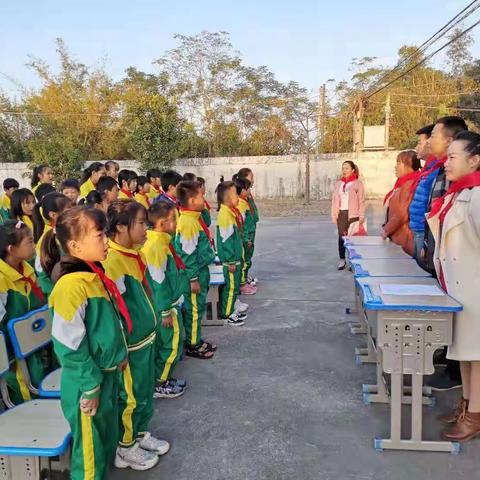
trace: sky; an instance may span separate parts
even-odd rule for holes
[[[252,66],[266,65],[282,82],[295,81],[315,92],[322,83],[332,78],[338,81],[351,78],[352,73],[349,69],[352,57],[376,56],[383,65],[394,65],[398,48],[405,44],[420,44],[470,2],[469,0],[316,0],[181,0],[114,0],[0,0],[0,89],[12,96],[18,95],[19,89],[11,79],[27,87],[39,87],[39,81],[26,66],[30,55],[44,59],[55,71],[58,67],[55,51],[55,37],[62,37],[74,58],[88,65],[98,65],[104,62],[108,71],[115,80],[121,79],[126,68],[132,66],[152,74],[156,71],[151,62],[178,44],[173,38],[174,33],[193,35],[203,31],[229,31],[234,48],[241,52],[245,63]],[[473,48],[474,55],[480,57],[480,25],[473,35],[477,40]],[[479,11],[467,20],[472,23],[480,17]]]

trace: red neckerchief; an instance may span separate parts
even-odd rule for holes
[[[128,198],[133,198],[133,193],[129,190],[125,190],[123,187],[120,191],[124,193]]]
[[[178,201],[176,197],[174,196],[169,195],[168,193],[164,192],[164,195],[173,203],[177,206],[178,209]]]
[[[346,190],[347,185],[352,182],[358,180],[358,176],[355,172],[348,177],[341,177],[341,181],[344,182],[343,187],[343,192],[347,191]]]
[[[407,174],[397,179],[393,189],[389,192],[387,194],[384,199],[383,205],[385,205],[389,200],[395,191],[409,181],[413,179],[414,181],[418,176],[419,178],[420,172],[418,171],[414,171],[412,172]]]
[[[411,192],[415,191],[420,181],[428,176],[435,171],[444,166],[447,159],[447,155],[438,160],[433,155],[429,155],[423,168],[421,171],[420,175],[416,178],[411,187]]]
[[[208,208],[209,212],[211,210],[211,206],[210,205],[207,201],[208,200],[204,199],[204,203],[207,210]]]
[[[133,329],[133,325],[129,311],[125,301],[122,296],[115,282],[108,277],[106,275],[102,268],[99,267],[92,262],[86,262],[93,272],[93,273],[97,274],[104,285],[108,293],[112,296],[115,301],[119,311],[123,317],[126,323],[128,333],[131,334]]]
[[[244,223],[243,217],[239,209],[235,207],[226,207],[229,208],[234,213],[237,226],[237,227],[240,231],[243,227]]]
[[[152,292],[151,291],[150,286],[146,277],[146,273],[147,267],[143,261],[140,255],[141,254],[127,252],[120,250],[114,250],[121,254],[127,257],[135,259],[137,263],[141,273],[142,277],[142,283],[144,286],[147,293],[150,297],[152,296]]]
[[[206,235],[209,241],[212,246],[214,245],[213,240],[211,237],[211,234],[209,229],[202,217],[201,218],[201,214],[198,218],[198,220],[202,229]],[[180,211],[193,211],[197,213],[199,213],[197,211],[185,208],[181,207],[183,208],[180,208]]]
[[[184,263],[180,257],[176,252],[172,244],[170,242],[169,247],[169,249],[175,261],[176,266],[178,270],[185,270],[186,268],[185,264]]]
[[[21,280],[26,282],[30,285],[32,293],[33,293],[41,303],[45,303],[45,299],[44,295],[42,291],[37,284],[33,279],[24,275],[24,271],[23,264],[20,264],[20,266],[19,273],[22,275]]]

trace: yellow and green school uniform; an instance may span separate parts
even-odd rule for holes
[[[122,188],[119,192],[118,199],[134,199],[132,192],[129,191]]]
[[[222,318],[228,318],[234,311],[235,302],[238,296],[240,288],[242,269],[243,246],[242,241],[241,230],[236,213],[230,208],[222,204],[218,213],[216,231],[216,238],[217,254],[223,266],[223,271],[225,282],[220,291],[220,309]],[[235,272],[230,272],[228,267],[232,265],[236,267]]]
[[[145,256],[149,272],[152,279],[152,295],[158,318],[155,354],[155,374],[157,381],[163,382],[171,378],[175,367],[180,358],[183,346],[184,336],[181,308],[183,283],[182,282],[183,272],[181,260],[174,258],[176,254],[171,243],[172,237],[167,232],[147,231],[147,240],[142,250]],[[164,327],[159,318],[171,315],[173,322],[172,327]]]
[[[5,193],[0,196],[0,225],[4,223],[9,217],[10,215],[11,201],[10,197],[8,197]]]
[[[150,201],[147,195],[148,194],[140,193],[136,193],[134,199],[148,210],[148,209],[150,206]]]
[[[185,265],[186,280],[184,284],[185,316],[184,321],[186,342],[189,347],[195,347],[201,343],[201,322],[206,310],[206,302],[210,279],[209,266],[214,260],[215,256],[209,236],[208,229],[204,230],[199,222],[201,213],[181,208],[181,214],[177,224],[177,229],[174,244],[175,249]],[[196,294],[191,292],[190,283],[194,280],[198,280],[200,284],[200,293]]]
[[[43,293],[48,297],[51,293],[54,285],[52,281],[45,271],[44,271],[40,261],[41,255],[41,251],[42,245],[45,239],[46,234],[53,228],[51,224],[45,224],[43,233],[37,242],[36,246],[35,269],[38,278],[38,282]]]
[[[142,438],[148,430],[148,426],[153,414],[153,395],[155,384],[154,358],[157,322],[157,318],[151,297],[152,291],[152,282],[143,253],[137,250],[124,248],[110,239],[108,257],[103,263],[106,273],[116,284],[128,308],[133,326],[131,333],[126,333],[126,339],[129,356],[129,365],[121,375],[120,384],[119,406],[120,410],[120,436],[119,445],[126,448],[133,445],[137,440]]]
[[[80,193],[79,197],[81,198],[85,198],[88,194],[96,188],[91,179],[90,178],[84,182],[80,187]]]
[[[91,270],[87,264],[76,258],[65,256],[60,263],[61,275],[50,296],[49,303],[53,318],[52,334],[55,351],[62,367],[61,390],[61,404],[64,415],[70,425],[72,434],[71,480],[103,480],[114,457],[118,439],[118,388],[119,382],[118,367],[127,356],[127,351],[120,316],[104,284],[98,275]],[[82,398],[90,399],[99,398],[99,405],[96,414],[91,417],[80,411],[79,405]]]
[[[238,207],[243,219],[242,239],[243,245],[243,251],[241,283],[243,285],[247,282],[248,274],[252,264],[252,259],[254,250],[255,232],[255,210],[250,205],[247,200],[240,198]]]
[[[36,278],[33,268],[26,262],[22,262],[23,270],[23,275],[0,258],[0,327],[8,340],[7,326],[8,322],[42,306],[45,302],[44,297],[38,289]],[[7,341],[9,359],[12,363],[11,371],[6,374],[6,381],[12,403],[19,404],[32,398],[22,371],[18,362],[14,360],[13,350]],[[42,351],[37,351],[29,356],[26,360],[31,382],[34,387],[38,387],[47,372],[42,360]]]
[[[163,190],[154,186],[155,185],[151,184],[151,188],[149,193],[148,195],[149,199],[153,202],[153,200],[154,200],[163,193]]]
[[[212,222],[211,217],[211,208],[209,204],[206,200],[204,200],[205,204],[205,208],[202,210],[201,215],[205,224],[208,226],[206,227],[210,227]]]

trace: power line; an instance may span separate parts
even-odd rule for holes
[[[467,112],[480,112],[480,108],[473,108],[458,106],[453,106],[449,107],[443,106],[433,106],[417,104],[400,103],[394,102],[390,105],[395,106],[415,107],[434,110],[438,110],[440,108],[444,110],[466,111]],[[379,104],[383,104],[383,102],[378,102],[374,101],[371,103]]]
[[[453,43],[473,29],[480,24],[480,19],[478,21],[444,44],[436,50],[404,72],[396,77],[392,80],[378,89],[364,97],[365,100],[370,98],[394,83],[400,79],[404,77],[417,68],[425,63],[438,53]]]

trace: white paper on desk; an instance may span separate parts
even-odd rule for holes
[[[404,284],[381,284],[380,287],[381,292],[386,295],[417,296],[442,296],[446,294],[437,286],[435,285],[426,285]]]

